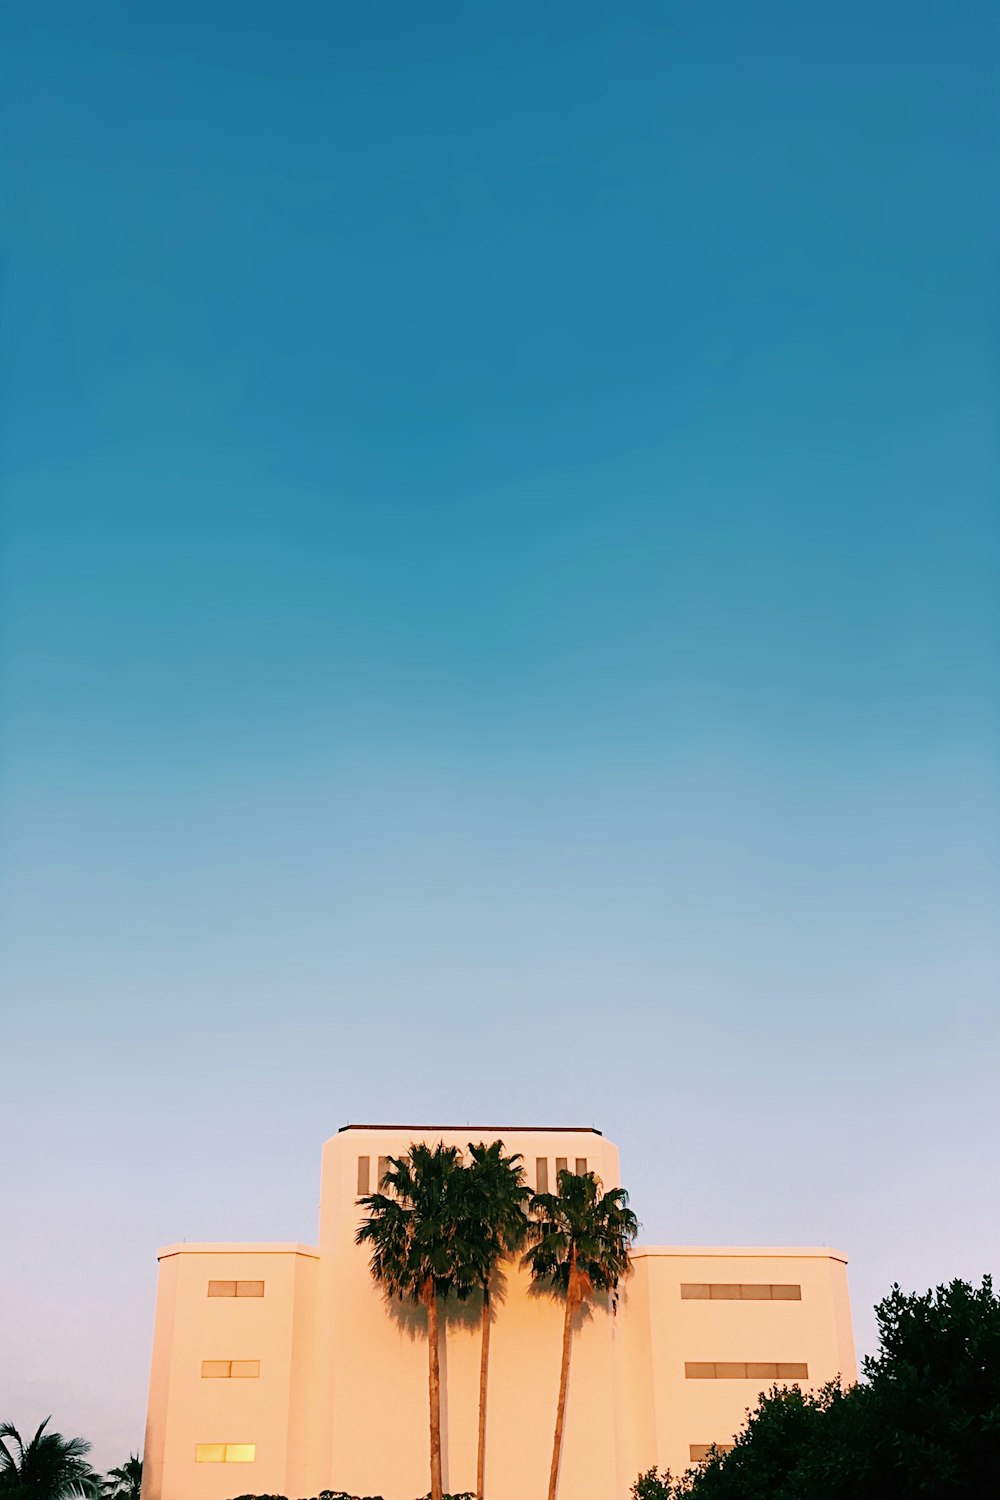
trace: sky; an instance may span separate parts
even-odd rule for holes
[[[0,303],[2,1056],[3,1228],[0,1238],[0,1419],[87,1436],[102,1467],[142,1445],[158,1245],[184,1240],[315,1240],[320,1144],[346,1121],[595,1124],[615,1141],[646,1243],[832,1244],[848,1252],[859,1350],[874,1348],[873,1304],[896,1279],[910,1289],[997,1269],[1000,838],[998,515],[1000,12],[992,2],[659,0],[399,3],[40,0],[6,7],[0,29]]]

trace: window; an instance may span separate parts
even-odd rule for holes
[[[359,1156],[357,1162],[357,1193],[359,1197],[368,1195],[370,1191],[370,1158],[366,1156]]]
[[[202,1443],[196,1445],[196,1463],[208,1463],[255,1462],[255,1444],[227,1443]]]
[[[568,1169],[568,1159],[557,1157],[555,1161],[556,1177],[557,1185],[560,1172],[564,1171]]]
[[[202,1360],[201,1375],[203,1379],[232,1378],[258,1378],[260,1373],[260,1360]]]
[[[209,1280],[207,1296],[212,1297],[244,1297],[259,1298],[264,1296],[264,1282],[247,1280],[233,1281],[221,1281]]]
[[[730,1443],[722,1443],[706,1444],[689,1444],[689,1454],[692,1462],[700,1462],[705,1460],[713,1450],[723,1453],[732,1451],[734,1445]]]
[[[536,1191],[539,1193],[546,1193],[549,1191],[548,1168],[548,1158],[536,1158]]]
[[[808,1367],[806,1363],[783,1362],[685,1362],[685,1379],[751,1379],[759,1381],[774,1380],[808,1380]]]
[[[378,1156],[378,1178],[376,1188],[376,1192],[384,1192],[383,1179],[389,1168],[389,1156]]]
[[[701,1283],[697,1284],[681,1284],[680,1293],[682,1300],[766,1300],[801,1301],[801,1286],[788,1284],[741,1284]]]
[[[583,1175],[587,1173],[588,1169],[588,1163],[586,1158],[576,1158],[575,1169],[577,1175]]]

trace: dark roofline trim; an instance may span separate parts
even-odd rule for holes
[[[356,1130],[381,1131],[407,1131],[432,1133],[439,1131],[452,1133],[473,1132],[560,1133],[591,1133],[601,1137],[604,1133],[595,1127],[541,1126],[507,1125],[508,1126],[458,1125],[352,1124],[340,1126],[337,1133]]]

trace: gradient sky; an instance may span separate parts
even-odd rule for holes
[[[992,0],[803,5],[800,0],[558,0],[370,4],[36,0],[4,8],[2,92],[3,877],[3,1180],[0,1418],[88,1435],[103,1466],[141,1445],[158,1245],[180,1239],[314,1239],[320,1142],[346,1120],[595,1123],[617,1141],[646,1242],[833,1243],[848,1251],[860,1347],[873,1345],[872,1304],[896,1277],[909,1288],[996,1268],[1000,849],[998,526],[1000,319],[1000,10]]]

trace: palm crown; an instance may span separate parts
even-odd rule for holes
[[[629,1248],[638,1230],[638,1220],[628,1206],[628,1193],[620,1187],[601,1193],[601,1184],[593,1172],[575,1174],[563,1169],[559,1175],[557,1194],[536,1194],[532,1200],[534,1243],[522,1259],[536,1280],[572,1297],[588,1295],[592,1291],[614,1291],[630,1264]]]
[[[480,1286],[488,1300],[490,1279],[500,1262],[521,1247],[529,1225],[526,1210],[531,1194],[524,1181],[520,1154],[505,1155],[503,1141],[497,1140],[488,1146],[483,1142],[468,1145],[471,1159],[463,1186],[461,1241],[467,1256],[460,1277],[459,1291],[470,1281]]]
[[[47,1418],[40,1425],[32,1438],[25,1444],[16,1428],[10,1423],[0,1424],[0,1500],[67,1500],[73,1496],[96,1497],[100,1492],[100,1481],[87,1459],[91,1444],[80,1438],[65,1439],[60,1433],[45,1431],[51,1418]]]
[[[463,1184],[460,1152],[454,1147],[414,1144],[403,1157],[388,1157],[388,1165],[379,1186],[386,1190],[362,1197],[358,1203],[368,1211],[356,1234],[356,1243],[370,1245],[372,1276],[396,1296],[422,1301],[431,1285],[438,1296],[463,1287],[462,1267],[469,1255],[463,1232],[462,1202]]]
[[[142,1479],[142,1460],[136,1455],[131,1455],[124,1464],[109,1471],[102,1484],[102,1500],[140,1500]]]

